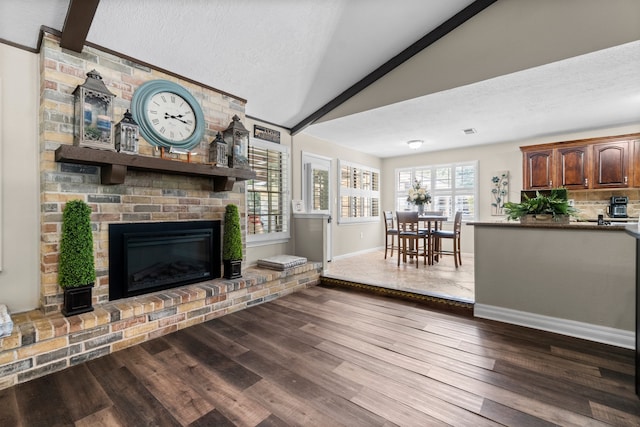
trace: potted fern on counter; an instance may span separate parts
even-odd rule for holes
[[[509,202],[504,203],[504,210],[508,220],[518,220],[522,223],[551,222],[564,223],[568,223],[571,216],[575,216],[578,211],[570,205],[567,199],[567,190],[559,188],[557,189],[551,189],[548,195],[536,191],[536,196],[531,198],[523,194],[521,203]]]
[[[58,274],[58,283],[64,291],[64,302],[62,310],[63,315],[68,316],[93,311],[92,300],[92,290],[96,277],[94,263],[93,238],[90,219],[91,215],[91,208],[83,200],[72,200],[67,202],[63,211]]]
[[[238,207],[234,204],[229,204],[225,207],[223,245],[223,255],[224,277],[227,279],[241,278],[242,246],[242,240]]]

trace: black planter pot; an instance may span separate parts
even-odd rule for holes
[[[241,264],[242,260],[223,260],[224,272],[224,278],[229,279],[233,279],[242,277],[241,272]]]
[[[92,303],[92,289],[94,285],[92,282],[91,284],[79,287],[69,288],[64,288],[64,303],[61,311],[64,316],[69,316],[92,311],[94,310]]]

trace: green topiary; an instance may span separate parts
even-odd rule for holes
[[[96,277],[94,265],[93,238],[90,221],[91,209],[83,200],[68,201],[63,211],[62,226],[62,234],[60,244],[58,283],[64,289],[94,284]]]
[[[223,261],[234,260],[242,260],[242,240],[238,207],[234,204],[228,204],[225,209],[223,243]]]

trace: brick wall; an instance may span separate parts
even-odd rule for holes
[[[139,85],[149,80],[164,79],[176,81],[188,89],[202,106],[206,124],[205,138],[193,151],[198,154],[191,157],[191,162],[207,162],[209,142],[213,140],[217,131],[225,129],[231,121],[234,114],[244,116],[244,101],[194,84],[86,46],[81,54],[61,49],[57,36],[45,34],[41,51],[40,157],[41,191],[41,308],[45,314],[59,311],[62,303],[62,292],[57,283],[58,245],[60,237],[62,212],[66,202],[75,199],[85,200],[92,207],[97,282],[93,290],[94,304],[108,302],[108,227],[109,223],[223,219],[225,204],[236,203],[244,216],[244,183],[236,183],[232,192],[211,192],[210,179],[150,172],[128,171],[124,185],[100,185],[100,167],[55,162],[54,151],[62,144],[73,144],[73,92],[78,85],[84,83],[88,71],[95,69],[100,73],[106,86],[116,97],[114,101],[114,122],[119,122],[130,103],[134,92]],[[157,151],[141,137],[139,155],[151,156],[158,155]]]

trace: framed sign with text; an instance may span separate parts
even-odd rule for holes
[[[268,141],[280,144],[280,132],[275,130],[264,127],[258,125],[254,125],[254,137],[257,138]]]

